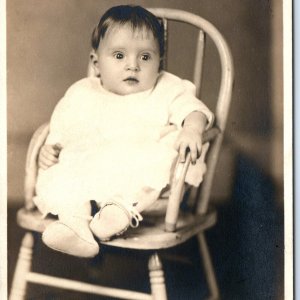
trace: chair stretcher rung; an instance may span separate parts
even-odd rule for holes
[[[78,281],[68,279],[53,277],[54,276],[45,275],[33,272],[27,273],[27,281],[32,283],[49,286],[76,291],[92,294],[102,295],[112,297],[123,299],[142,300],[148,300],[152,299],[152,296],[148,294],[133,291],[114,288],[105,287],[97,285],[85,283]]]

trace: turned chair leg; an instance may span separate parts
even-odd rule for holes
[[[34,238],[33,233],[27,232],[23,238],[20,249],[17,262],[13,279],[12,284],[11,292],[8,300],[20,300],[25,299],[26,289],[27,285],[27,281],[26,276],[30,272],[32,259],[32,254],[33,250],[32,250],[34,243]]]
[[[149,264],[148,264],[150,280],[151,288],[151,292],[153,300],[167,300],[167,296],[165,283],[164,274],[162,267],[162,264],[159,257],[157,253],[156,253],[152,255],[151,255],[149,260]]]
[[[213,266],[206,241],[205,237],[203,232],[202,232],[198,234],[198,240],[200,251],[202,258],[204,269],[209,289],[210,293],[210,300],[215,300],[220,298],[219,293],[219,291]]]

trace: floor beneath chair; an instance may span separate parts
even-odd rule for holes
[[[212,254],[222,298],[232,300],[283,299],[283,213],[275,204],[277,195],[272,184],[251,161],[243,157],[238,160],[236,181],[231,201],[225,206],[219,207],[218,224],[207,232],[207,241]],[[147,268],[147,258],[150,252],[125,251],[103,246],[99,256],[91,260],[76,258],[53,251],[44,246],[42,242],[38,242],[35,249],[35,257],[38,264],[33,265],[34,271],[45,270],[51,275],[58,274],[63,277],[86,281],[86,282],[131,289],[146,292],[150,292]],[[165,274],[169,299],[205,299],[207,292],[206,284],[199,259],[197,241],[193,239],[180,246],[161,253]],[[9,207],[8,212],[8,289],[10,287],[20,242],[24,232],[15,224],[15,215],[18,207]],[[108,299],[107,297],[96,296],[29,284],[28,299],[59,299],[63,300]]]

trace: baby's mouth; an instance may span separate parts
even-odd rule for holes
[[[137,78],[133,77],[127,77],[127,78],[123,80],[125,82],[131,85],[133,85],[139,83],[139,80]]]

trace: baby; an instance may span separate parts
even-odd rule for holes
[[[164,52],[163,27],[154,15],[140,6],[124,6],[111,7],[102,17],[92,35],[92,49],[90,61],[95,76],[82,79],[71,86],[55,108],[50,121],[50,131],[39,157],[39,170],[34,201],[40,211],[45,215],[51,213],[58,216],[58,220],[49,225],[45,230],[42,237],[45,244],[53,249],[76,256],[93,257],[99,252],[99,246],[94,237],[101,241],[105,241],[123,233],[129,226],[136,227],[142,219],[140,213],[157,200],[161,192],[170,182],[171,173],[178,155],[181,162],[184,162],[187,149],[191,154],[191,160],[194,165],[201,152],[202,144],[202,133],[213,124],[213,115],[205,105],[194,96],[195,87],[192,83],[162,70],[162,60]],[[99,211],[91,217],[91,199],[98,203]]]

